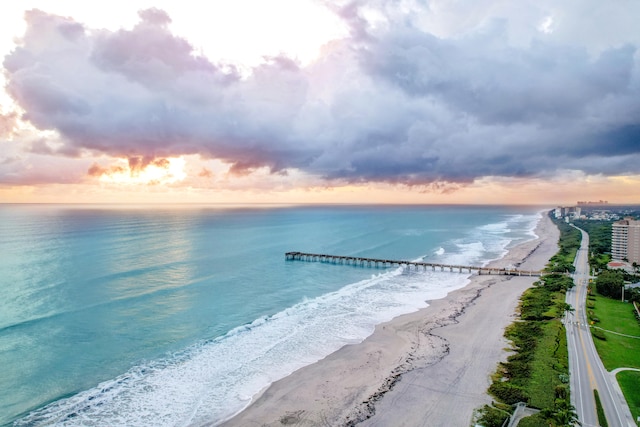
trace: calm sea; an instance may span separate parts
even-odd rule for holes
[[[371,268],[285,260],[284,252],[297,251],[479,265],[502,256],[509,246],[534,238],[533,230],[542,210],[531,207],[423,207],[325,206],[303,207],[267,206],[233,207],[227,206],[147,207],[48,205],[0,205],[0,425],[46,425],[155,426],[196,425],[224,420],[248,405],[252,396],[271,383],[349,343],[361,342],[379,323],[426,306],[425,300],[439,298],[469,282],[467,274],[405,271],[400,268]]]

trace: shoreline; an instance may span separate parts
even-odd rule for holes
[[[230,426],[279,426],[286,425],[307,426],[330,425],[362,426],[412,425],[469,425],[474,409],[492,401],[486,392],[490,376],[495,370],[498,362],[506,358],[504,328],[513,321],[519,297],[538,278],[528,277],[472,275],[468,284],[441,299],[430,301],[428,307],[395,318],[376,327],[374,333],[360,343],[345,346],[316,363],[302,368],[266,388],[243,410],[231,418],[217,425]],[[534,232],[539,237],[513,247],[501,258],[490,263],[492,267],[514,266],[541,270],[556,252],[559,231],[543,212]]]

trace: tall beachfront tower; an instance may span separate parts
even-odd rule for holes
[[[626,259],[630,263],[636,262],[640,265],[640,221],[629,218],[623,220],[617,221],[612,224],[612,247],[611,252],[613,260],[621,261]]]

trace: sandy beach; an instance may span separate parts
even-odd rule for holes
[[[374,333],[360,344],[346,346],[322,360],[295,372],[270,386],[246,409],[222,425],[227,426],[465,426],[470,424],[473,410],[492,400],[486,393],[490,377],[499,362],[507,357],[507,343],[503,336],[504,328],[514,320],[519,296],[535,281],[536,277],[484,276],[473,275],[468,286],[448,294],[445,298],[429,302],[429,306],[417,312],[398,317],[377,327]],[[544,214],[536,229],[537,239],[512,248],[507,255],[490,265],[498,267],[510,266],[534,270],[542,269],[557,250],[559,231]]]

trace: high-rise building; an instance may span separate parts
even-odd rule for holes
[[[560,218],[564,217],[565,218],[578,219],[581,214],[581,207],[572,206],[568,207],[557,207],[554,212],[556,218]]]
[[[623,220],[617,221],[612,224],[612,247],[611,249],[612,259],[620,261],[625,260],[630,263],[636,262],[640,265],[640,221],[629,218]]]

